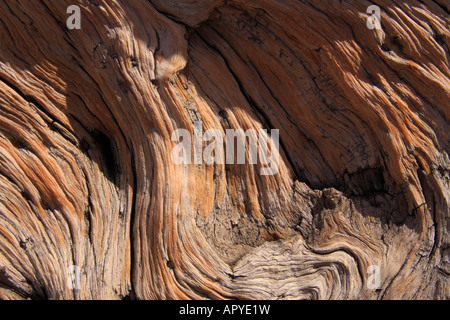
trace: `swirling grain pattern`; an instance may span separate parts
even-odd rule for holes
[[[263,0],[94,0],[7,0],[0,2],[0,299],[450,299],[450,63],[450,5],[444,0],[373,1]],[[260,165],[200,164],[176,165],[171,159],[173,131],[182,128],[194,133],[194,123],[201,121],[204,130],[279,129],[280,139],[278,174],[259,175]],[[374,4],[381,8],[381,30],[367,28],[367,7]],[[67,8],[73,4],[81,8],[81,29],[67,29]],[[67,267],[75,265],[81,269],[80,290],[68,287]],[[379,266],[380,284],[375,290],[369,284],[368,266]]]

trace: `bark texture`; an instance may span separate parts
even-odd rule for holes
[[[450,299],[450,102],[450,9],[448,0],[366,1],[268,0],[94,0],[0,0],[0,299],[234,299]],[[260,165],[175,165],[171,159],[172,131],[179,128],[193,130],[194,121],[202,121],[204,129],[280,129],[280,173],[272,176],[260,176]],[[75,4],[81,6],[81,31],[66,28],[67,8]],[[81,268],[81,290],[71,290],[67,284],[67,268],[73,264]],[[380,5],[382,30],[369,30],[367,6]],[[381,285],[378,290],[368,289],[368,266],[379,265]]]

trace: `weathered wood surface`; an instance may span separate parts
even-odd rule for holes
[[[449,299],[450,241],[449,233],[450,137],[449,2],[444,0],[403,1],[233,0],[229,1],[161,0],[140,1],[8,0],[0,1],[0,298],[99,299],[238,299]],[[176,165],[171,161],[172,133],[176,128],[192,129],[194,120],[202,121],[204,128],[280,129],[281,157],[278,175],[262,176],[255,165]],[[382,8],[382,30],[368,29],[366,8],[373,3]],[[74,4],[81,7],[82,29],[67,30],[67,7]],[[81,290],[71,290],[67,284],[67,268],[73,264],[81,268]],[[380,266],[380,289],[368,289],[368,266]]]

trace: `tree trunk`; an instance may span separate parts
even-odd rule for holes
[[[0,1],[0,298],[5,299],[342,299],[450,299],[450,63],[450,8],[447,0],[374,1],[264,0],[80,0]],[[173,139],[177,128],[204,135],[202,147],[207,147],[206,130],[217,129],[224,135],[230,130],[266,130],[271,155],[280,156],[275,174],[260,174],[267,165],[260,159],[254,164],[248,147],[243,164],[197,162],[177,165],[173,155],[181,140]],[[69,6],[76,4],[81,10],[81,29],[68,28]],[[381,9],[381,28],[368,28],[376,19],[367,10],[373,3]],[[276,133],[279,129],[279,148],[275,148]]]

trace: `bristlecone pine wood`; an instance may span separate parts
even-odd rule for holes
[[[0,0],[0,299],[450,299],[450,63],[450,6],[447,0],[424,1],[208,0]],[[195,121],[201,121],[204,129],[280,129],[279,173],[268,177],[259,174],[260,165],[176,165],[171,158],[173,148],[172,133],[177,129],[193,130]],[[67,7],[77,4],[81,10],[81,30],[67,28]],[[381,7],[381,30],[367,28],[369,5]],[[75,265],[81,269],[81,289],[68,286],[68,267]],[[374,265],[380,268],[380,287],[369,286],[369,267]]]

